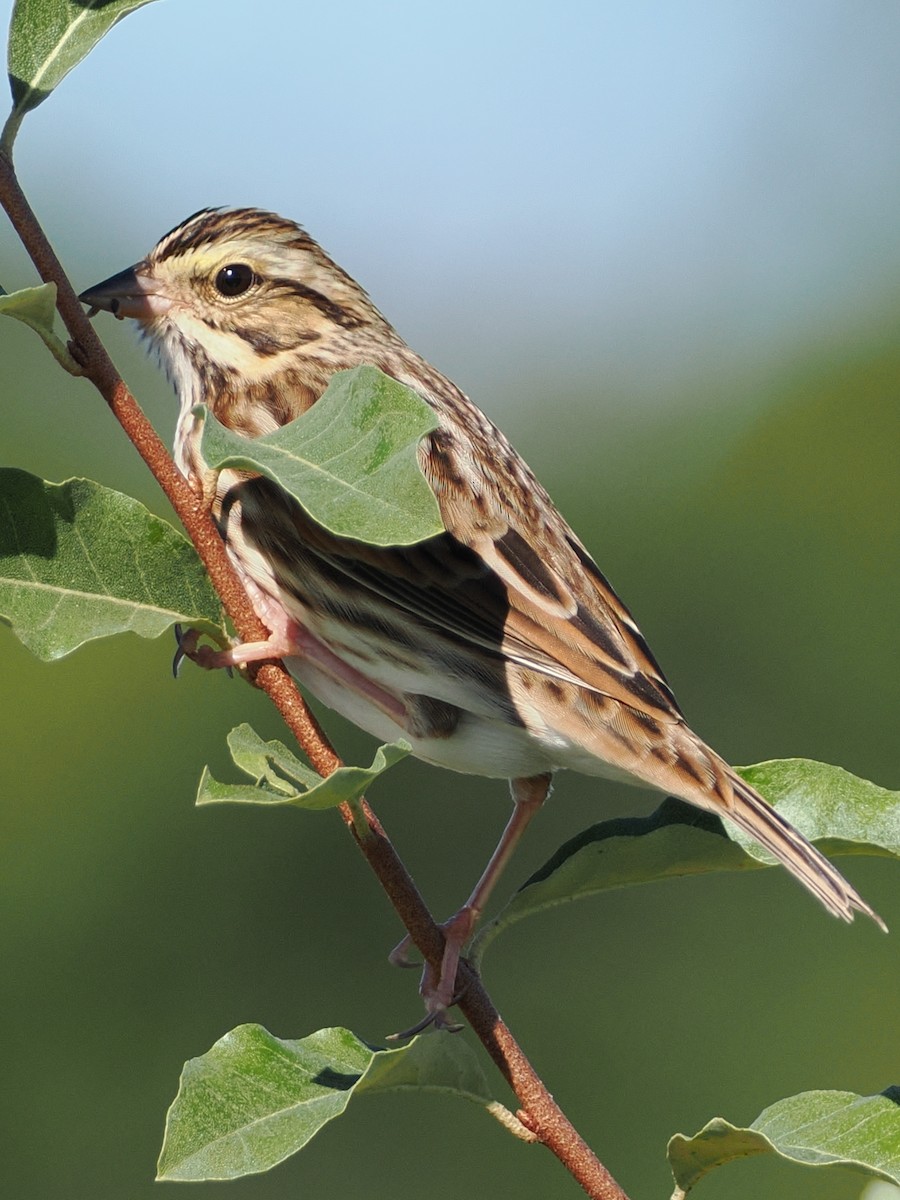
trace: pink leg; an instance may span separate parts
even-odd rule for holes
[[[227,649],[215,649],[207,644],[199,644],[200,631],[191,629],[183,633],[177,632],[179,644],[176,660],[176,669],[185,656],[202,668],[212,670],[244,665],[269,659],[279,659],[300,653],[299,640],[285,637],[283,630],[263,641],[236,644]]]
[[[201,632],[195,629],[182,630],[181,626],[175,626],[178,647],[173,664],[173,672],[177,675],[182,661],[187,658],[204,669],[212,670],[244,665],[254,662],[278,659],[301,653],[303,639],[305,632],[299,624],[284,617],[266,640],[248,643],[237,643],[227,649],[215,649],[207,644],[199,644]]]
[[[445,947],[439,974],[426,964],[420,988],[426,1007],[426,1020],[409,1032],[396,1037],[404,1037],[433,1022],[437,1027],[454,1028],[446,1019],[446,1011],[453,1003],[456,974],[462,949],[474,930],[492,891],[525,829],[550,793],[552,776],[545,774],[537,776],[512,780],[510,785],[514,803],[513,812],[483,873],[464,906],[441,927],[445,937]],[[413,965],[405,960],[411,941],[407,938],[392,951],[390,961],[396,965]]]
[[[173,665],[176,676],[182,660],[186,657],[205,669],[229,668],[266,660],[302,657],[313,663],[321,670],[380,707],[401,727],[405,727],[407,716],[405,705],[395,696],[385,690],[344,661],[299,623],[284,615],[265,641],[238,643],[225,650],[217,650],[206,644],[198,645],[200,633],[193,629],[183,633],[176,629],[179,645]]]

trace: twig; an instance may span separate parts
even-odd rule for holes
[[[180,474],[159,437],[128,390],[86,316],[54,252],[20,188],[10,159],[0,150],[0,200],[43,281],[58,285],[58,310],[78,350],[85,377],[98,389],[162,488],[192,540],[242,641],[262,640],[268,636],[231,565],[223,543],[209,513]],[[462,959],[457,978],[460,1009],[516,1095],[521,1106],[517,1119],[554,1153],[593,1200],[627,1200],[626,1195],[570,1123],[543,1084],[497,1012],[477,973]],[[440,966],[445,939],[372,810],[364,803],[367,826],[360,834],[349,805],[341,805],[340,813],[421,954],[435,968]],[[269,695],[316,771],[326,777],[342,763],[298,692],[292,678],[279,662],[258,666],[254,681]]]

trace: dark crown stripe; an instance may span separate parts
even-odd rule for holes
[[[158,262],[181,254],[194,247],[212,239],[221,228],[221,210],[217,208],[201,209],[172,229],[160,240],[152,256]]]
[[[250,233],[277,237],[295,248],[304,248],[312,245],[312,241],[299,225],[278,215],[253,208],[208,208],[200,210],[172,230],[161,239],[153,256],[158,262],[184,254],[200,246],[214,242],[220,238],[228,239]]]

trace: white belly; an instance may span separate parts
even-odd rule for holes
[[[284,661],[286,666],[299,683],[330,708],[382,741],[407,740],[412,746],[413,754],[424,761],[462,773],[509,779],[527,777],[552,770],[553,764],[526,729],[462,710],[459,722],[450,736],[425,738],[415,735],[381,709],[320,670],[309,659],[291,658]]]

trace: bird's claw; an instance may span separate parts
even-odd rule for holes
[[[190,656],[188,646],[188,642],[193,636],[195,640],[196,630],[191,630],[185,631],[183,627],[180,623],[175,623],[174,628],[174,633],[177,645],[175,653],[173,657],[172,668],[173,677],[177,679],[179,675],[181,666],[185,658]]]
[[[451,998],[449,1005],[437,1004],[432,1008],[426,998],[426,1005],[429,1009],[420,1021],[406,1030],[386,1036],[386,1041],[391,1042],[407,1041],[430,1027],[449,1033],[458,1033],[464,1028],[463,1024],[450,1019],[448,1009],[457,1004],[463,993],[461,990]],[[425,973],[429,972],[426,966]],[[425,978],[423,973],[423,984]]]
[[[182,663],[187,658],[205,669],[215,669],[224,667],[230,678],[233,674],[229,650],[216,650],[207,645],[199,645],[200,631],[193,628],[185,630],[180,623],[175,623],[174,630],[177,646],[172,665],[173,677],[178,678]]]
[[[464,1026],[450,1019],[447,1011],[457,1003],[461,993],[455,991],[460,952],[472,933],[477,922],[478,911],[468,903],[440,927],[445,939],[444,951],[439,969],[425,963],[419,989],[425,1004],[426,1016],[408,1030],[393,1035],[387,1040],[396,1041],[406,1040],[430,1026],[450,1032],[457,1032]],[[389,959],[392,965],[406,967],[417,965],[407,955],[413,943],[408,935],[391,952]]]
[[[407,969],[411,968],[422,967],[421,961],[408,956],[413,945],[412,940],[408,934],[391,951],[388,956],[388,961],[391,966]]]
[[[434,1024],[435,1020],[434,1014],[426,1014],[419,1022],[407,1029],[392,1034],[386,1035],[385,1040],[391,1043],[407,1041],[422,1032],[430,1026]]]

